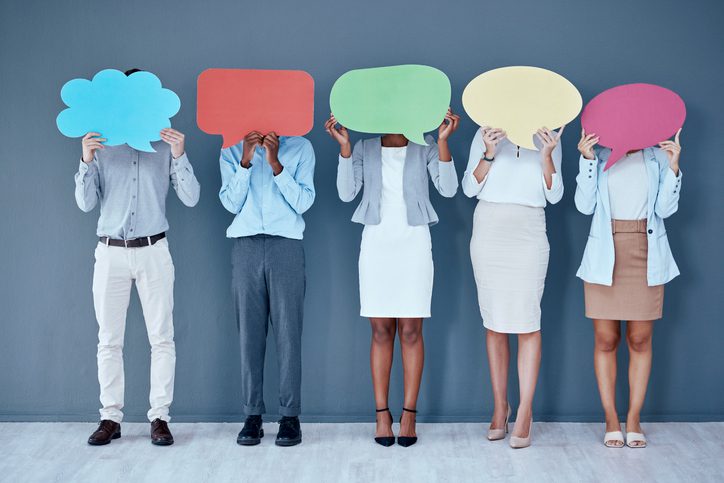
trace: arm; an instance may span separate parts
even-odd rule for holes
[[[251,164],[248,168],[241,165],[240,160],[235,159],[234,155],[229,148],[221,149],[220,161],[220,165],[222,184],[219,194],[222,205],[230,212],[237,215],[242,209],[247,198],[249,188]]]
[[[360,140],[355,144],[350,157],[345,157],[340,154],[339,158],[337,174],[337,188],[340,199],[345,202],[350,202],[357,196],[363,185],[363,170],[364,152],[363,141]]]
[[[429,174],[434,186],[442,196],[450,198],[456,194],[459,185],[453,159],[447,147],[447,142],[445,139],[442,148],[430,137],[427,139],[428,143],[426,150],[427,166]],[[446,161],[441,158],[448,157]]]
[[[599,159],[597,155],[592,159],[588,159],[582,155],[579,157],[579,172],[576,178],[577,185],[574,199],[578,211],[586,215],[590,215],[594,213],[597,202],[598,180],[598,167]]]
[[[170,178],[171,183],[179,198],[183,204],[189,207],[193,207],[198,203],[200,195],[200,185],[195,175],[192,167],[185,152],[180,157],[176,158],[171,157]]]
[[[483,140],[483,129],[481,128],[476,133],[471,144],[468,163],[462,182],[462,188],[465,195],[471,198],[477,196],[483,188],[489,171],[491,167],[492,163],[482,159],[485,151],[485,146]]]
[[[75,175],[75,197],[78,207],[85,212],[90,212],[96,205],[101,196],[100,189],[100,177],[96,157],[90,163],[86,163],[81,159],[78,171]]]
[[[285,168],[273,178],[284,198],[294,211],[300,215],[307,211],[313,203],[315,198],[315,192],[313,181],[315,162],[315,156],[311,143],[306,142],[301,153],[301,158],[293,175]]]
[[[562,150],[559,142],[551,153],[544,162],[543,175],[543,185],[545,197],[548,202],[552,204],[558,203],[562,198],[564,191],[564,186],[562,180]],[[550,175],[550,181],[547,179]]]
[[[678,204],[680,195],[681,181],[683,174],[681,170],[677,169],[678,174],[675,173],[674,169],[670,167],[669,161],[661,151],[657,150],[656,155],[660,170],[658,191],[654,210],[657,215],[662,218],[666,218],[674,214],[678,209]]]

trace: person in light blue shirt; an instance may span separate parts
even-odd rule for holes
[[[234,240],[232,251],[232,288],[236,317],[240,336],[243,409],[246,416],[245,423],[237,438],[237,443],[249,446],[259,444],[263,436],[262,419],[265,409],[263,398],[263,374],[268,326],[270,322],[275,335],[279,374],[279,413],[282,417],[276,440],[278,446],[292,446],[300,443],[302,436],[298,416],[301,409],[301,340],[305,286],[305,261],[302,241],[305,224],[302,216],[313,204],[315,196],[313,181],[315,158],[311,143],[303,137],[280,137],[272,132],[263,135],[255,131],[246,135],[241,143],[221,150],[220,163],[222,183],[219,195],[223,206],[236,216],[227,230],[227,237]]]

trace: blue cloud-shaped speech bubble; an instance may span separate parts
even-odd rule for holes
[[[61,133],[69,137],[80,137],[89,132],[98,132],[107,140],[104,144],[111,146],[126,144],[140,151],[155,152],[149,142],[160,140],[160,129],[170,127],[170,119],[180,110],[180,98],[172,91],[162,87],[160,79],[150,72],[140,71],[127,76],[122,71],[107,69],[97,73],[92,80],[82,79],[69,80],[61,89],[61,98],[68,107],[57,116],[56,123]]]

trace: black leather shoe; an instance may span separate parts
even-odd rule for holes
[[[172,435],[168,427],[167,422],[157,417],[151,424],[151,440],[152,444],[160,446],[168,446],[173,444],[174,440]]]
[[[400,446],[407,447],[414,445],[417,441],[418,438],[415,436],[401,436],[401,435],[397,437],[397,442]],[[414,409],[408,409],[403,407],[403,411],[415,414],[418,412]],[[402,417],[401,415],[400,422],[401,424]]]
[[[246,418],[244,425],[237,437],[237,444],[241,445],[250,446],[257,445],[261,442],[261,438],[264,436],[264,432],[262,428],[262,417],[259,415],[251,415]]]
[[[302,442],[302,434],[298,417],[289,417],[283,416],[279,421],[279,429],[275,443],[278,446],[293,446]]]
[[[386,447],[389,447],[395,444],[395,436],[386,436],[384,437],[374,437],[376,443]],[[376,409],[376,413],[387,412],[390,414],[391,421],[393,418],[389,408],[385,408],[381,409]]]
[[[121,437],[121,428],[120,424],[110,420],[101,420],[97,429],[92,434],[87,441],[89,445],[105,445],[110,443],[112,439],[117,439]]]

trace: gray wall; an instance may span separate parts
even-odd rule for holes
[[[690,5],[671,0],[585,2],[572,0],[500,2],[485,1],[427,2],[413,0],[218,2],[2,1],[0,10],[0,420],[91,420],[97,418],[96,335],[91,285],[97,211],[85,215],[74,205],[73,182],[81,143],[64,137],[55,128],[55,116],[63,107],[58,91],[65,81],[111,67],[138,67],[155,72],[183,101],[173,125],[187,134],[187,149],[203,189],[199,206],[188,210],[171,194],[169,198],[170,242],[177,269],[175,324],[178,355],[176,397],[172,412],[178,420],[234,420],[240,418],[239,357],[230,299],[230,244],[223,235],[232,218],[219,203],[218,153],[222,139],[202,133],[195,125],[196,76],[207,67],[305,69],[316,78],[316,126],[309,136],[317,153],[317,202],[307,215],[308,288],[304,340],[304,415],[307,420],[371,420],[374,408],[368,364],[369,324],[358,316],[357,260],[361,227],[348,221],[356,204],[340,203],[335,190],[336,148],[321,127],[328,112],[328,93],[335,79],[348,69],[403,63],[425,63],[446,71],[453,84],[453,109],[462,111],[460,96],[467,82],[485,69],[525,63],[552,69],[572,80],[586,100],[608,87],[629,82],[655,82],[677,91],[687,101],[688,119],[682,135],[684,184],[679,212],[668,221],[669,238],[683,275],[667,286],[663,321],[657,322],[653,371],[645,414],[649,420],[723,420],[724,260],[722,256],[724,153],[721,44],[722,4],[713,0]],[[484,341],[468,252],[474,202],[460,194],[450,201],[435,194],[433,201],[442,221],[432,229],[436,271],[432,318],[425,322],[426,364],[419,407],[425,420],[475,420],[487,416],[492,408]],[[591,220],[575,211],[574,200],[578,119],[563,136],[565,199],[547,210],[551,257],[543,305],[543,361],[535,407],[537,420],[600,420],[601,414],[592,363],[592,326],[583,315],[583,285],[575,276]],[[128,317],[126,340],[127,419],[143,420],[147,405],[149,350],[139,304],[134,294]],[[466,117],[451,143],[461,176],[476,126]],[[276,364],[271,350],[267,368],[266,405],[276,409]],[[399,414],[402,381],[399,360],[394,369],[390,406]],[[623,363],[619,396],[623,415],[627,393]]]

